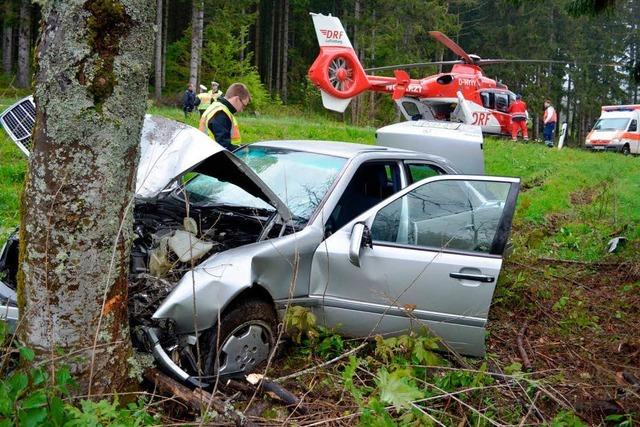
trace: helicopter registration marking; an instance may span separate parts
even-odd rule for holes
[[[491,113],[477,112],[473,112],[472,115],[473,119],[473,123],[471,124],[483,126],[487,125],[488,122],[491,116]]]
[[[459,84],[463,86],[476,86],[476,82],[475,79],[465,78],[459,78]]]

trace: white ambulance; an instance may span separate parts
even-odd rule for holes
[[[640,119],[640,105],[620,105],[616,106],[603,106],[601,115],[588,135],[585,142],[585,147],[594,150],[622,152],[624,154],[640,154],[640,134],[638,126]]]

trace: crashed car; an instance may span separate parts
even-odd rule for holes
[[[134,212],[135,239],[131,254],[130,317],[137,340],[165,370],[190,385],[203,386],[216,375],[235,375],[250,371],[269,358],[278,337],[277,327],[289,305],[305,306],[317,316],[318,323],[351,337],[399,334],[423,325],[460,353],[476,356],[484,355],[485,326],[510,229],[519,187],[517,178],[460,175],[446,159],[406,150],[347,143],[312,141],[267,141],[245,146],[231,153],[194,128],[163,118],[147,116],[144,124]],[[15,236],[8,240],[0,258],[0,292],[6,309],[0,310],[9,321],[17,321],[15,302],[15,275],[17,268],[17,240]]]

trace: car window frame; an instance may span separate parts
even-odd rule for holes
[[[346,190],[351,183],[356,174],[362,166],[373,163],[394,163],[397,167],[399,182],[399,189],[387,198],[383,199],[377,204],[375,206],[388,200],[405,189],[408,185],[408,177],[403,164],[403,159],[384,157],[367,159],[352,165],[354,161],[346,162],[344,172],[351,166],[352,172],[348,177],[348,182],[345,184],[342,192],[334,204],[329,211],[328,215],[323,220],[322,226],[324,237],[323,241],[330,236],[327,233],[326,227]],[[348,225],[353,223],[353,219],[360,217],[364,213],[370,210],[370,208],[359,214],[354,218],[335,230],[330,234],[334,234]],[[334,181],[334,185],[337,185],[338,181],[341,181],[346,178],[343,173]],[[327,192],[327,196],[333,191],[333,187]],[[319,209],[316,213],[320,213]],[[312,220],[316,220],[314,216]],[[308,221],[311,222],[312,218]]]
[[[491,177],[475,175],[459,175],[449,174],[430,177],[408,186],[356,218],[346,224],[341,228],[351,227],[360,221],[370,228],[378,212],[400,198],[419,187],[436,181],[445,180],[477,181],[486,182],[507,182],[511,184],[505,203],[492,245],[492,250],[488,253],[478,252],[447,248],[435,248],[392,242],[373,240],[373,246],[393,247],[430,252],[465,255],[486,258],[503,258],[507,248],[508,238],[512,227],[513,217],[515,213],[515,207],[520,188],[520,182],[519,178],[499,177]],[[498,253],[494,253],[493,246],[497,245],[496,251],[501,249]],[[511,211],[510,217],[504,216]]]

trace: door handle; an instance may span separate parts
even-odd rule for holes
[[[463,279],[482,282],[483,283],[493,283],[496,277],[492,276],[474,274],[458,273],[453,272],[448,275],[452,278],[459,279]]]

